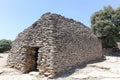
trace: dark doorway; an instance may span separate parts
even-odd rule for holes
[[[38,62],[37,64],[38,60],[38,55],[39,51],[38,53],[39,47],[35,46],[25,46],[26,50],[27,50],[26,55],[27,56],[26,59],[26,64],[24,68],[24,72],[27,73],[31,71],[38,71],[37,66],[38,68]]]
[[[38,52],[39,48],[34,48],[34,53],[35,51],[34,56],[35,62],[34,67],[34,71],[38,71],[37,67],[38,65],[37,60],[38,62]]]

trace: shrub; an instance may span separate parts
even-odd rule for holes
[[[10,40],[9,40],[4,39],[0,40],[0,53],[7,51],[11,49],[11,45],[12,41]]]

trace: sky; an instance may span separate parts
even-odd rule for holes
[[[24,29],[28,27],[41,17],[41,15],[47,12],[56,13],[64,16],[68,18],[71,18],[77,21],[81,22],[87,26],[90,27],[90,18],[93,13],[101,9],[105,6],[111,5],[114,8],[116,8],[120,6],[120,0],[0,0],[0,39],[7,39],[14,40],[18,34],[19,33],[23,31]]]

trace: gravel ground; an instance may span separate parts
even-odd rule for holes
[[[101,62],[90,64],[86,65],[86,67],[82,68],[78,68],[70,71],[55,79],[49,79],[38,75],[40,74],[37,72],[31,72],[27,74],[23,74],[19,71],[12,68],[9,68],[6,63],[7,58],[8,54],[9,53],[0,53],[0,80],[120,80],[120,57],[116,57],[106,56],[106,60],[105,60]]]

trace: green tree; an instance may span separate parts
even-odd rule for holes
[[[7,51],[11,49],[11,47],[12,41],[10,40],[3,39],[1,40],[0,41],[0,51],[1,53]]]
[[[119,18],[120,20],[120,16],[119,12],[120,14],[120,9],[114,10],[111,6],[107,6],[106,8],[105,6],[103,10],[100,10],[94,13],[91,18],[91,26],[94,33],[95,34],[96,34],[98,38],[102,40],[103,49],[104,48],[111,48],[116,46],[116,41],[118,40],[118,36],[120,36],[119,32],[120,30],[119,31],[118,27],[120,23]],[[117,12],[118,14],[115,13]]]
[[[115,14],[113,15],[114,23],[116,27],[115,31],[116,37],[115,36],[116,41],[120,41],[120,8],[119,6],[116,10],[115,8]]]

